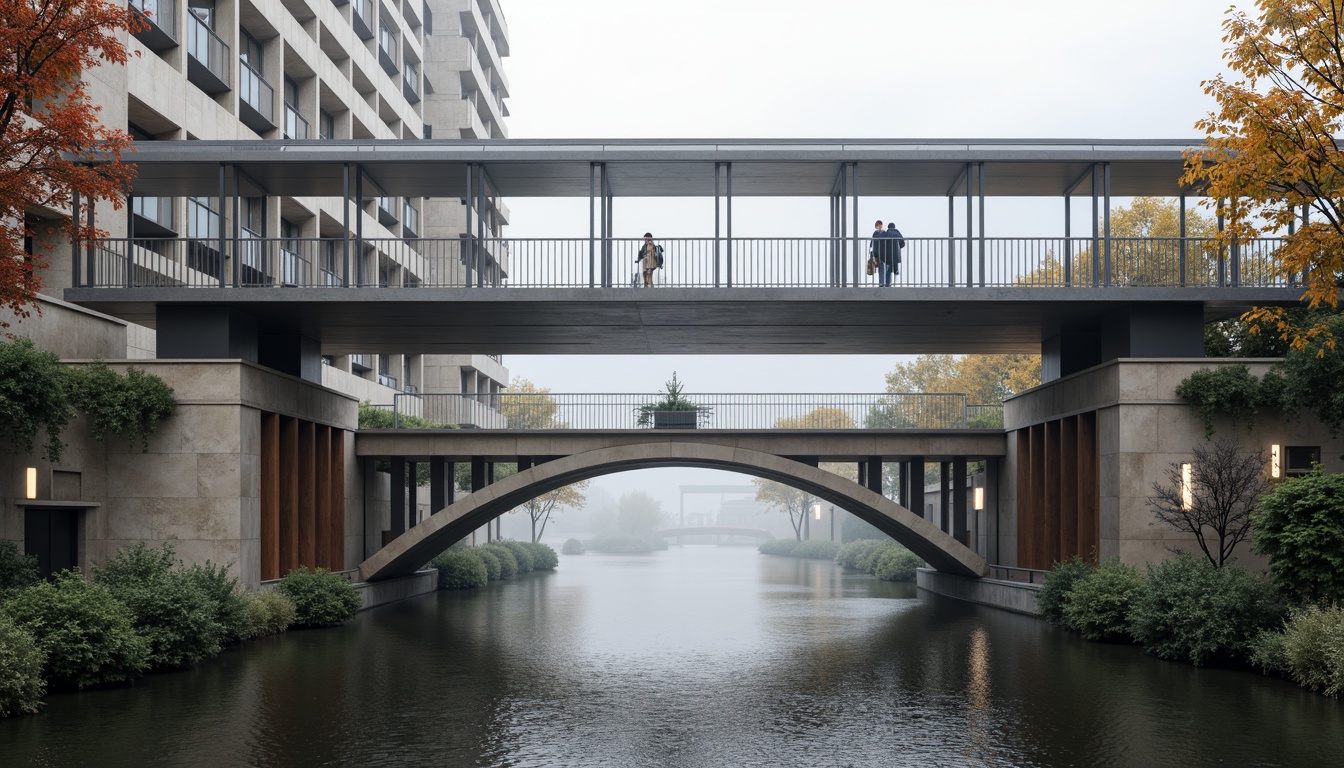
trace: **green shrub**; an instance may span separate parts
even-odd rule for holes
[[[297,611],[294,601],[276,589],[271,589],[266,591],[244,592],[242,597],[247,623],[247,638],[256,639],[283,633],[295,622]]]
[[[1267,673],[1287,672],[1287,663],[1284,646],[1284,635],[1282,631],[1271,629],[1265,629],[1260,632],[1252,639],[1249,650],[1249,660],[1252,665]]]
[[[1201,665],[1210,660],[1249,659],[1251,643],[1261,631],[1275,626],[1283,615],[1269,582],[1231,564],[1217,569],[1206,559],[1184,553],[1171,560],[1150,567],[1143,587],[1134,601],[1131,617],[1131,634],[1148,652],[1158,657]]]
[[[39,431],[46,431],[46,441],[40,448],[40,457],[57,463],[65,446],[59,439],[64,427],[76,416],[68,396],[69,371],[53,353],[37,350],[30,339],[20,338],[10,342],[0,339],[0,422],[5,425],[13,452],[23,454],[32,453]]]
[[[653,552],[654,544],[644,537],[627,534],[616,534],[607,536],[599,536],[589,543],[589,549],[600,552],[616,554],[643,554]]]
[[[1299,684],[1311,690],[1319,690],[1327,696],[1336,697],[1344,690],[1344,607],[1336,606],[1323,609],[1313,606],[1293,615],[1286,624],[1282,641],[1284,666],[1291,678]]]
[[[839,543],[826,540],[810,540],[801,542],[793,549],[791,556],[799,558],[825,560],[833,560],[839,549]]]
[[[1303,349],[1289,349],[1274,370],[1282,383],[1278,386],[1280,397],[1279,404],[1286,415],[1300,415],[1302,411],[1312,412],[1333,438],[1344,428],[1344,399],[1341,395],[1340,382],[1344,380],[1344,355],[1337,354],[1335,348],[1338,339],[1344,338],[1344,315],[1330,314],[1318,319],[1326,326],[1327,332],[1307,341]]]
[[[186,666],[217,655],[222,649],[227,630],[217,621],[217,608],[196,577],[174,568],[178,563],[169,544],[155,550],[142,543],[128,549],[121,549],[105,566],[93,566],[93,577],[131,610],[136,631],[150,642],[150,668],[172,668]]]
[[[512,552],[516,560],[519,573],[525,573],[534,570],[535,564],[533,556],[530,550],[520,542],[507,539],[498,541],[497,543]]]
[[[32,555],[21,554],[17,543],[11,540],[0,539],[0,601],[20,590],[40,581],[37,558]]]
[[[501,573],[500,578],[510,578],[519,572],[517,559],[509,548],[502,546],[497,543],[491,543],[474,549],[478,551],[489,552],[499,561]]]
[[[438,587],[443,590],[457,590],[478,588],[486,585],[489,577],[484,563],[474,550],[459,551],[449,550],[436,557],[430,564],[438,570]]]
[[[923,561],[916,555],[903,547],[897,546],[890,546],[884,550],[877,559],[874,570],[874,575],[881,580],[897,582],[911,582],[915,580],[917,568],[925,566]]]
[[[875,553],[880,553],[893,542],[888,538],[882,539],[865,539],[848,543],[841,547],[835,557],[835,562],[842,567],[859,570],[869,570],[860,563],[868,563],[872,560]]]
[[[533,558],[533,570],[553,570],[559,565],[559,559],[555,551],[549,546],[540,542],[532,543],[523,542],[523,546],[528,548]]]
[[[874,574],[881,559],[887,552],[902,548],[892,540],[881,541],[879,546],[868,549],[860,553],[856,561],[856,567],[863,572]]]
[[[37,713],[41,706],[41,699],[45,692],[45,682],[42,676],[46,655],[31,634],[15,624],[14,620],[0,611],[0,717]]]
[[[175,408],[172,389],[161,378],[131,366],[123,376],[114,371],[100,360],[79,368],[72,369],[70,376],[70,400],[88,416],[91,435],[100,442],[110,433],[125,437],[131,446],[139,444],[142,451],[148,451],[148,437],[157,431],[159,423],[171,415]]]
[[[1344,603],[1344,474],[1313,474],[1285,481],[1261,498],[1259,510],[1252,516],[1253,550],[1269,556],[1271,573],[1283,593],[1298,603]]]
[[[795,539],[769,539],[761,542],[758,546],[758,552],[766,555],[791,556],[796,548],[802,543]]]
[[[1064,623],[1071,629],[1080,632],[1085,639],[1096,641],[1130,640],[1130,616],[1134,599],[1143,588],[1143,578],[1136,568],[1122,564],[1117,558],[1107,558],[1100,566],[1075,581],[1064,604]]]
[[[1055,563],[1047,576],[1042,589],[1037,592],[1036,603],[1038,614],[1044,619],[1055,624],[1065,624],[1065,607],[1072,589],[1077,581],[1094,572],[1094,568],[1077,556],[1068,560]]]
[[[578,538],[569,538],[563,543],[561,553],[565,555],[579,555],[584,553],[584,545]]]
[[[283,577],[275,587],[295,604],[296,614],[293,627],[317,627],[338,625],[353,618],[358,612],[362,603],[359,593],[347,579],[323,568],[311,569],[301,566]]]
[[[17,625],[33,636],[46,657],[44,676],[53,685],[79,688],[124,681],[139,674],[149,663],[150,642],[135,631],[132,611],[101,584],[86,582],[78,571],[73,569],[56,575],[53,581],[40,583],[22,591],[4,606]]]
[[[470,549],[482,562],[485,566],[487,571],[487,578],[493,581],[502,578],[501,562],[496,552],[486,547],[475,547]]]
[[[223,645],[231,645],[249,637],[251,627],[242,591],[236,578],[229,575],[227,566],[214,564],[207,560],[204,564],[194,564],[185,571],[207,596],[214,607],[215,620],[221,627]]]
[[[1215,417],[1227,416],[1234,426],[1243,422],[1249,430],[1252,426],[1261,401],[1260,382],[1250,372],[1247,366],[1239,364],[1195,371],[1178,385],[1174,393],[1189,404],[1204,425],[1207,439],[1212,439],[1215,431]]]

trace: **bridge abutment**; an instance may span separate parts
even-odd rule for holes
[[[321,349],[318,341],[296,330],[287,330],[261,321],[254,315],[236,307],[161,304],[156,307],[157,347],[156,355],[160,359],[240,359],[317,383],[321,383]]]

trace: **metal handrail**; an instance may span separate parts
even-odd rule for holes
[[[149,22],[160,29],[166,36],[175,41],[176,37],[176,0],[129,0],[130,6],[144,15]]]
[[[240,100],[248,104],[269,122],[273,124],[274,118],[274,90],[261,74],[248,63],[240,58],[239,96]]]
[[[1034,569],[994,564],[989,564],[990,577],[1006,581],[1023,582],[1029,584],[1043,584],[1051,571]],[[1000,571],[1005,573],[1001,577],[995,574]]]
[[[1214,238],[1112,238],[1108,273],[1094,257],[1095,243],[1089,238],[983,238],[984,268],[979,267],[980,238],[906,238],[899,270],[892,280],[893,287],[1049,288],[1134,287],[1160,288],[1283,287],[1294,285],[1294,276],[1281,273],[1276,254],[1283,241],[1279,237],[1240,241],[1235,248],[1221,248]],[[403,267],[407,275],[395,284],[430,287],[579,288],[642,286],[638,256],[642,240],[622,238],[478,238],[463,236],[448,238],[422,238],[409,243],[400,238],[363,238],[363,244]],[[798,287],[879,287],[880,274],[866,275],[865,265],[872,242],[869,238],[668,238],[657,241],[664,248],[664,267],[654,271],[654,286],[672,288]],[[389,197],[377,199],[380,214],[391,221],[402,215]],[[103,251],[124,251],[126,240],[100,240]],[[339,238],[311,238],[314,254],[319,244],[344,242]],[[327,285],[319,274],[309,286]],[[967,249],[975,249],[976,259],[966,260]],[[125,287],[114,282],[90,287]],[[347,284],[359,287],[353,275]]]
[[[229,57],[229,46],[203,20],[189,12],[188,17],[189,30],[188,53],[202,64],[222,82],[228,85],[229,79],[229,68],[227,64]]]
[[[669,413],[694,414],[675,426],[679,428],[723,429],[968,429],[968,396],[961,393],[878,393],[856,394],[738,393],[684,394],[682,408]],[[410,414],[426,419],[429,424],[468,425],[485,428],[539,430],[659,428],[664,420],[652,414],[665,396],[645,393],[423,393],[394,395],[393,414]]]
[[[294,106],[286,103],[285,108],[285,118],[284,135],[286,139],[307,139],[308,135],[309,123],[298,111]]]

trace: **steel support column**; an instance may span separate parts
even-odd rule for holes
[[[407,510],[408,522],[407,526],[408,530],[416,525],[418,521],[418,462],[412,460],[407,462],[407,474],[408,480],[407,484],[408,494]]]
[[[1091,250],[1092,272],[1092,287],[1099,287],[1101,278],[1100,257],[1099,249],[1100,245],[1099,230],[1099,180],[1096,173],[1096,165],[1094,163],[1091,182],[1092,189],[1091,193],[1092,203],[1092,245]]]
[[[733,239],[733,217],[732,208],[733,198],[732,163],[728,161],[725,165],[726,181],[726,245],[725,249],[726,261],[726,287],[732,287],[734,279],[733,258],[734,254]]]
[[[859,234],[859,213],[858,162],[850,162],[852,209],[851,215],[853,236],[852,241],[853,246],[852,267],[853,273],[852,286],[859,287],[861,279],[861,259]]]
[[[1178,284],[1181,288],[1186,286],[1187,268],[1187,245],[1186,241],[1187,233],[1187,216],[1186,195],[1182,192],[1179,196],[1178,247]]]
[[[1064,199],[1064,210],[1065,214],[1064,229],[1065,246],[1063,256],[1062,254],[1064,282],[1065,287],[1071,287],[1071,257],[1072,249],[1071,226],[1071,195],[1066,192]]]
[[[952,521],[951,516],[951,498],[952,494],[950,486],[951,470],[951,462],[945,461],[939,461],[939,505],[937,527],[945,533],[951,534]]]
[[[362,287],[364,282],[364,243],[363,232],[364,180],[363,167],[356,163],[355,202],[355,239],[356,251],[354,255],[355,283],[357,287]]]
[[[342,287],[350,287],[350,248],[351,242],[350,219],[350,163],[344,163],[342,174],[342,198],[343,206],[342,217],[343,241],[342,246],[343,252],[342,257],[343,261],[342,268]]]
[[[979,262],[978,266],[980,287],[985,287],[985,266],[986,262],[985,245],[985,207],[984,162],[979,162],[977,169],[977,187],[979,199],[979,214],[978,227],[979,249]],[[968,286],[970,281],[968,274]]]
[[[1217,228],[1219,237],[1218,248],[1218,254],[1216,266],[1217,281],[1218,287],[1225,287],[1226,283],[1226,252],[1224,243],[1222,239],[1225,229],[1225,217],[1223,211],[1222,199],[1218,199]]]
[[[389,530],[392,538],[396,538],[406,531],[406,462],[403,456],[391,457],[391,506]]]
[[[589,199],[589,288],[596,287],[596,163],[590,162]]]
[[[908,479],[907,483],[908,491],[908,503],[904,506],[917,516],[923,518],[925,514],[924,505],[925,491],[925,456],[912,456],[908,461]]]
[[[861,463],[866,464],[866,487],[881,496],[883,489],[883,464],[880,456],[871,456]]]
[[[1108,288],[1111,284],[1113,275],[1112,252],[1111,209],[1111,168],[1110,163],[1106,161],[1103,165],[1104,177],[1104,194],[1105,198],[1104,209],[1105,242],[1104,259],[1104,283]]]
[[[218,250],[219,256],[218,277],[218,284],[220,288],[226,287],[224,263],[226,248],[226,228],[224,224],[224,207],[227,196],[226,177],[226,167],[225,163],[219,163],[219,194],[217,215],[219,219]]]
[[[476,216],[477,234],[474,249],[477,272],[476,283],[477,287],[485,287],[487,269],[485,265],[486,255],[485,251],[486,227],[485,215],[486,207],[486,176],[483,164],[476,164],[477,180]]]
[[[451,471],[445,474],[445,466],[452,466],[441,455],[429,458],[430,492],[430,515],[435,514],[449,505],[448,497],[451,475]]]
[[[967,459],[963,457],[955,457],[952,463],[952,509],[953,513],[951,533],[955,539],[969,546],[968,510],[966,485],[967,469]]]
[[[233,185],[232,208],[233,219],[232,224],[233,239],[232,268],[232,287],[238,287],[240,280],[241,262],[241,200],[238,167],[234,164],[232,176]]]
[[[470,288],[474,287],[475,247],[473,240],[474,208],[474,163],[468,163],[466,170],[466,191],[465,200],[466,206],[465,217],[463,258],[465,271],[465,287]]]
[[[721,169],[722,163],[716,162],[714,166],[714,217],[713,282],[714,287],[719,287],[720,283],[721,235]]]
[[[80,259],[79,254],[80,240],[77,236],[71,238],[72,280],[72,287],[80,287]],[[81,212],[81,201],[80,194],[77,190],[72,192],[72,202],[71,215],[72,229],[77,230]],[[88,285],[94,286],[92,263],[87,265],[89,276]],[[130,257],[130,244],[128,240],[127,251],[127,256]],[[128,208],[131,204],[131,199],[128,197]],[[128,231],[128,239],[131,233]]]

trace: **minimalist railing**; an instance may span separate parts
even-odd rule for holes
[[[284,138],[289,139],[303,140],[308,138],[309,122],[291,105],[286,103],[284,113]]]
[[[248,105],[269,123],[274,123],[274,91],[272,87],[249,63],[240,59],[239,64],[239,99]]]
[[[1035,585],[1043,585],[1050,572],[1043,570],[991,564],[989,577],[998,580],[1020,582]]]
[[[192,14],[188,14],[188,53],[226,86],[229,82],[229,47],[204,21]]]
[[[684,396],[689,408],[667,411],[657,407],[662,397],[655,394],[544,394],[507,392],[471,394],[397,394],[392,405],[401,427],[399,415],[409,413],[427,420],[429,424],[529,430],[666,428],[732,429],[973,429],[972,408],[981,413],[992,406],[969,405],[965,393],[806,394],[697,394]]]
[[[149,23],[151,29],[143,31],[137,35],[155,51],[176,44],[177,39],[176,24],[176,0],[129,0],[130,7],[138,11]]]
[[[1221,247],[1211,238],[1113,238],[1109,241],[1069,238],[906,238],[898,273],[892,277],[892,287],[1080,288],[1103,287],[1283,287],[1295,284],[1297,276],[1280,273],[1276,255],[1281,239],[1261,238]],[[374,248],[401,266],[405,275],[392,283],[399,286],[545,288],[640,287],[639,239],[462,238],[363,238],[363,250],[353,237],[348,241],[351,255]],[[657,241],[664,248],[664,266],[653,273],[658,288],[781,288],[880,287],[880,274],[866,274],[871,241],[866,238],[676,238]],[[379,218],[390,225],[409,212],[396,207],[394,197],[377,198]],[[134,245],[122,240],[102,240],[93,257],[124,253]],[[108,276],[112,281],[87,284],[94,288],[134,285],[117,279],[118,272],[94,264],[87,271]],[[354,287],[374,284],[353,263],[344,283]],[[345,239],[312,239],[311,252],[326,244],[345,253]],[[326,276],[315,272],[297,285],[308,287],[329,285]]]

